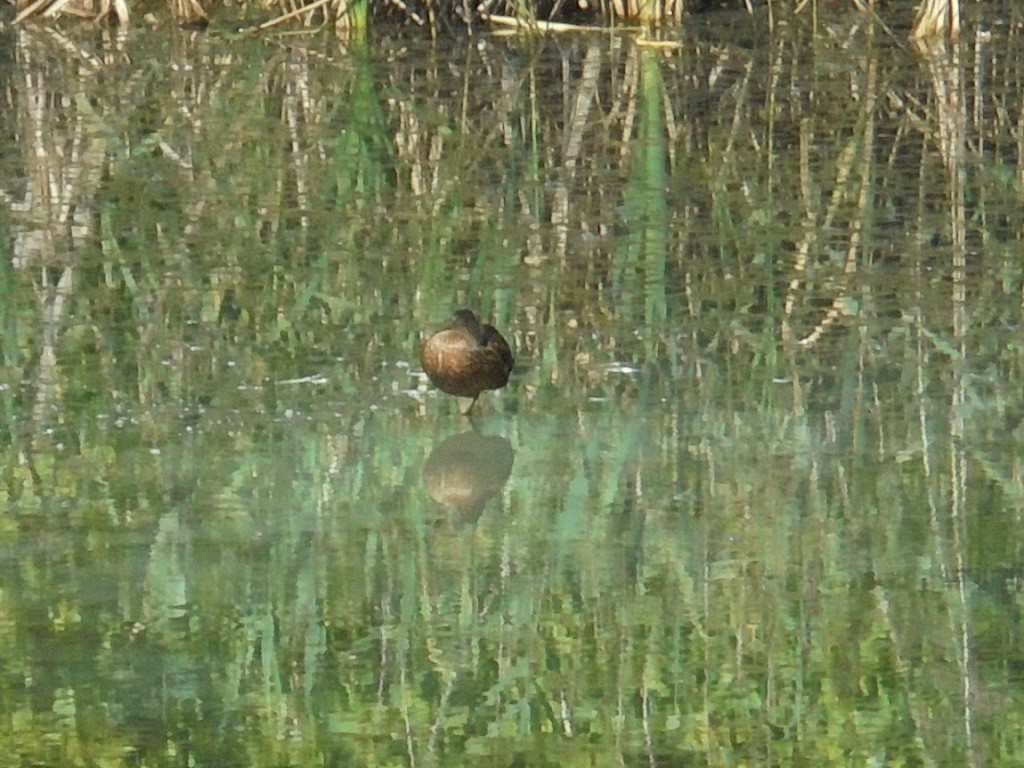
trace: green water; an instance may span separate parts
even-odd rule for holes
[[[0,62],[0,763],[15,766],[627,766],[1018,765],[1024,757],[1022,606],[1024,183],[1019,148],[1020,25],[998,26],[944,58],[922,59],[853,14],[813,22],[807,13],[782,25],[738,46],[723,14],[694,24],[675,51],[639,50],[628,37],[492,38],[436,45],[387,29],[364,56],[322,36],[253,40],[135,31],[126,39],[2,30],[13,56]],[[482,395],[471,421],[419,371],[418,343],[463,305],[479,311],[508,337],[518,362],[507,389]]]

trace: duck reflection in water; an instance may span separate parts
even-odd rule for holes
[[[509,441],[504,437],[469,432],[449,437],[433,449],[423,468],[423,483],[430,496],[452,514],[450,519],[473,524],[480,516],[486,503],[501,491],[511,474],[515,454]]]
[[[491,324],[482,324],[475,313],[467,309],[460,309],[446,328],[430,336],[421,348],[421,363],[430,381],[442,391],[455,396],[474,398],[463,415],[470,416],[478,398],[483,391],[500,389],[506,385],[514,365],[511,349],[503,336]]]

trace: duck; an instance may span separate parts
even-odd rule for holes
[[[470,416],[481,393],[487,390],[497,390],[506,386],[514,366],[514,359],[508,342],[492,324],[483,324],[471,309],[459,309],[444,329],[428,337],[422,346],[420,358],[423,369],[432,384],[445,393],[459,397],[471,397],[472,401],[463,415]]]

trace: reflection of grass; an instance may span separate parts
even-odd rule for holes
[[[814,424],[794,419],[787,409],[723,408],[717,391],[665,377],[644,384],[655,396],[674,395],[665,412],[623,410],[610,403],[576,415],[568,409],[521,414],[507,425],[517,444],[516,469],[503,497],[490,503],[476,524],[440,523],[419,474],[435,438],[432,431],[402,423],[398,410],[321,431],[297,421],[260,448],[245,440],[222,442],[216,460],[166,448],[148,484],[186,490],[173,526],[164,522],[144,564],[148,598],[134,618],[145,626],[145,643],[179,647],[187,639],[173,605],[184,598],[202,644],[190,663],[224,667],[197,696],[224,703],[223,718],[253,718],[252,743],[301,722],[305,739],[356,750],[374,764],[396,749],[421,754],[429,742],[453,755],[469,752],[493,759],[510,751],[542,749],[557,754],[679,755],[717,745],[744,754],[775,748],[771,729],[802,728],[811,755],[853,741],[895,739],[907,701],[891,656],[847,644],[850,623],[864,622],[864,639],[885,643],[887,629],[876,621],[872,593],[858,584],[860,552],[840,546],[849,537],[883,537],[896,545],[877,562],[883,570],[927,547],[921,536],[898,545],[890,523],[864,513],[885,506],[897,528],[920,514],[898,492],[902,470],[868,455],[861,459],[878,478],[874,488],[843,488],[849,464],[823,447]],[[887,700],[872,727],[843,736],[827,723],[850,718],[864,678]],[[138,566],[109,539],[106,567],[113,576]],[[928,611],[928,594],[890,607],[890,613],[916,615]],[[764,679],[792,680],[796,669],[804,689],[765,691]],[[198,425],[199,449],[208,444],[219,415],[214,410]],[[942,612],[900,642],[934,637]],[[708,717],[729,719],[727,733],[709,725]],[[409,731],[412,742],[379,735]],[[745,734],[742,747],[725,734]],[[100,649],[103,666],[117,661]]]
[[[450,750],[495,755],[549,732],[587,737],[575,750],[607,750],[611,742],[629,744],[647,728],[672,737],[660,749],[691,749],[723,736],[706,730],[697,701],[724,715],[756,745],[766,723],[785,728],[793,711],[765,701],[757,680],[774,669],[793,668],[805,652],[809,681],[826,674],[832,653],[830,621],[842,624],[864,594],[856,589],[798,617],[786,585],[817,568],[817,588],[850,590],[844,555],[835,548],[840,498],[819,497],[809,518],[791,501],[806,490],[791,480],[793,466],[816,460],[814,440],[793,438],[807,429],[751,411],[747,422],[692,421],[693,436],[682,444],[662,438],[659,422],[642,427],[628,416],[608,408],[578,422],[554,416],[518,421],[519,459],[505,509],[491,509],[475,528],[458,533],[416,522],[425,507],[406,495],[401,519],[351,539],[352,524],[328,526],[336,563],[347,563],[348,577],[329,591],[350,595],[355,586],[385,620],[380,649],[349,662],[346,731],[364,734],[357,700],[377,711],[371,721],[400,723],[418,733],[431,733]],[[869,675],[887,689],[896,683],[884,658],[835,658],[838,685]],[[365,622],[343,613],[332,615],[332,627],[365,627]],[[329,632],[328,640],[359,650],[363,644]],[[372,565],[376,587],[370,587],[358,562]],[[382,704],[374,693],[382,682],[393,694]],[[646,704],[621,709],[621,697]],[[393,660],[382,668],[375,662],[380,655]],[[805,631],[793,633],[793,622],[804,622]],[[801,706],[817,707],[814,693]]]
[[[639,54],[641,61],[640,94],[640,115],[637,144],[638,150],[633,160],[633,174],[625,193],[625,214],[623,224],[628,233],[626,243],[618,257],[616,273],[620,281],[621,311],[626,318],[632,316],[637,327],[646,328],[647,359],[654,358],[655,340],[667,317],[666,296],[667,283],[666,266],[669,231],[669,217],[667,201],[667,152],[666,125],[662,107],[662,84],[658,54],[643,49]],[[642,284],[644,313],[640,316],[633,305],[634,279]]]

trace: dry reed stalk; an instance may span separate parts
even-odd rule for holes
[[[209,20],[207,13],[197,0],[170,0],[170,4],[172,15],[178,20],[180,24],[188,26],[205,26]]]
[[[613,31],[607,27],[588,25],[581,25],[522,18],[502,15],[486,14],[481,18],[497,26],[506,27],[519,31],[560,33],[589,31],[606,33],[610,31],[623,32],[638,32],[644,29],[638,26],[630,27],[615,27]]]
[[[100,6],[96,18],[97,22],[101,21],[114,23],[123,26],[127,25],[129,21],[129,11],[127,0],[100,0]]]
[[[272,28],[297,17],[305,17],[304,21],[308,24],[313,12],[322,7],[331,4],[337,0],[314,0],[316,1],[304,6],[293,8],[282,14],[260,24],[253,28],[255,31],[261,31]]]
[[[958,37],[960,30],[960,5],[959,0],[923,0],[918,12],[910,39],[916,41],[943,36],[953,39]]]
[[[84,18],[91,18],[97,22],[107,22],[119,25],[127,25],[130,15],[127,0],[100,0],[97,7],[92,0],[33,0],[29,2],[18,2],[16,6],[18,10],[14,23],[19,23],[27,19],[36,17],[45,18],[54,18],[63,14]]]
[[[87,18],[94,16],[91,3],[82,3],[77,0],[35,0],[27,3],[19,2],[16,6],[18,13],[14,21],[15,25],[28,18],[39,16],[43,18],[52,18],[62,13]]]

